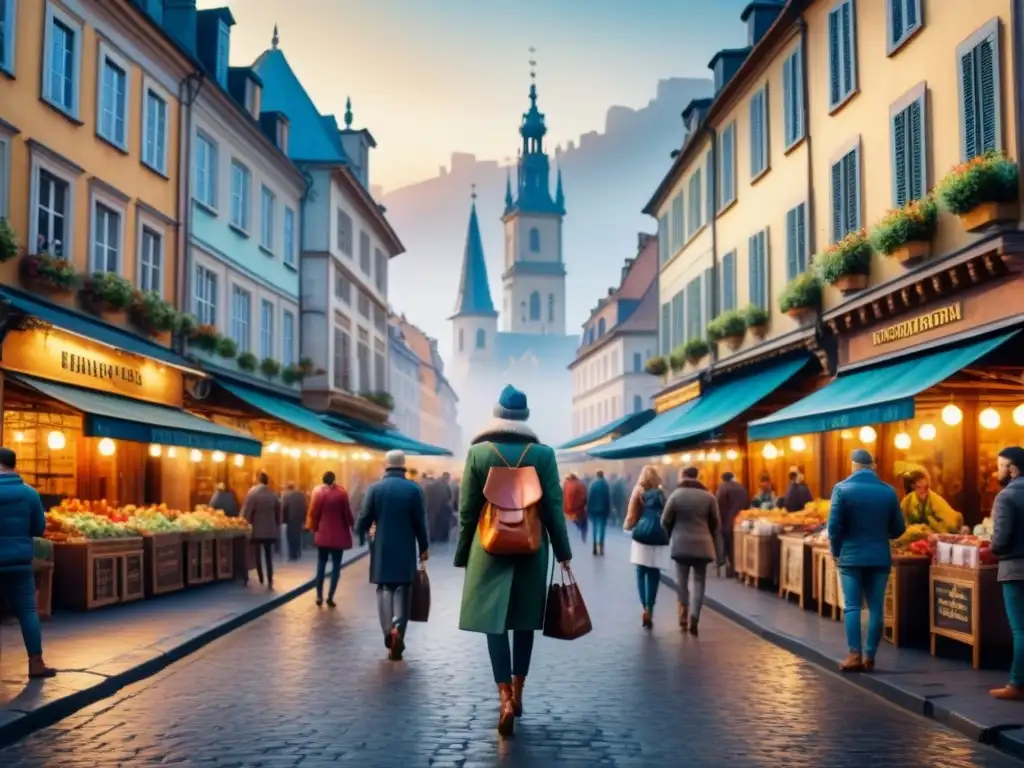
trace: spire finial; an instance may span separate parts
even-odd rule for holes
[[[474,204],[477,198],[476,184],[472,182],[471,187],[471,198]]]
[[[277,50],[279,46],[279,36],[278,25],[275,23],[273,30],[272,43],[272,49]]]
[[[537,63],[535,55],[536,50],[532,45],[529,49],[530,57],[529,61],[530,71],[529,73],[531,81],[530,90],[530,98],[532,103],[536,104],[536,69]]]
[[[350,96],[346,98],[346,110],[344,114],[346,129],[350,129],[353,121],[352,105]]]

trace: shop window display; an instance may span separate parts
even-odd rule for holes
[[[10,409],[4,411],[3,428],[3,444],[11,447],[17,452],[18,470],[25,482],[35,488],[48,500],[52,499],[54,504],[60,498],[77,496],[78,455],[82,432],[82,416],[59,413]]]
[[[822,486],[819,468],[819,435],[802,435],[775,441],[759,441],[751,442],[748,447],[751,473],[748,489],[753,497],[761,492],[761,477],[767,475],[771,480],[771,493],[776,499],[785,495],[790,482],[789,477],[791,472],[796,471],[801,476],[815,498],[822,496]]]

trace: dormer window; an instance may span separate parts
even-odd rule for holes
[[[288,150],[289,127],[288,124],[281,120],[278,120],[276,128],[276,143],[281,151],[287,154]]]
[[[245,82],[245,109],[254,119],[258,119],[260,114],[261,90],[259,86],[251,79],[247,78]]]
[[[216,79],[222,87],[227,88],[228,82],[229,55],[230,45],[230,31],[228,25],[222,20],[218,23],[217,42]]]

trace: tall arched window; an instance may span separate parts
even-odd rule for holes
[[[484,329],[477,329],[476,334],[476,349],[484,349],[485,347],[486,334]]]
[[[531,321],[539,321],[541,318],[541,303],[539,291],[533,291],[530,296],[530,305],[529,309]]]
[[[553,294],[549,294],[548,299],[548,322],[554,323],[555,318],[554,316],[555,312],[555,298]]]
[[[460,328],[458,332],[458,346],[459,352],[464,351],[464,329]]]
[[[605,318],[600,318],[598,324],[598,337],[601,338],[606,332],[606,323]]]
[[[532,253],[540,253],[540,233],[538,228],[534,227],[529,230],[529,248]]]

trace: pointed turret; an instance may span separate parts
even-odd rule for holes
[[[523,114],[519,132],[522,139],[517,166],[517,180],[515,196],[510,206],[506,200],[505,217],[518,212],[534,214],[559,214],[561,210],[552,197],[550,189],[550,160],[544,148],[544,138],[547,132],[545,117],[538,107],[538,91],[535,82],[531,82],[529,89],[529,109]],[[531,60],[531,81],[535,80],[536,74],[532,68],[536,62]]]
[[[461,277],[454,318],[461,316],[497,316],[490,292],[485,258],[475,202],[477,197],[474,185]]]
[[[561,170],[559,166],[557,173],[557,180],[556,189],[555,204],[561,214],[565,216],[565,202]]]
[[[507,171],[505,201],[505,209],[506,213],[511,210],[514,204],[514,200],[512,192],[511,179],[511,170],[510,167]]]

